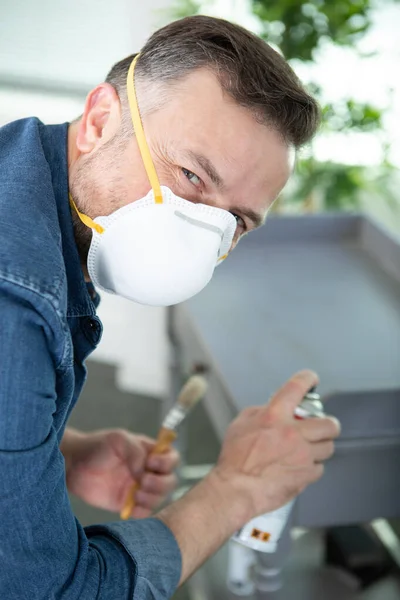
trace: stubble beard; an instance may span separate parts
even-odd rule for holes
[[[77,166],[73,178],[70,182],[70,192],[79,211],[93,219],[99,216],[107,216],[124,205],[126,193],[124,182],[118,175],[118,166],[121,160],[125,146],[114,139],[109,141],[102,149],[92,156],[89,156]],[[85,272],[93,233],[91,229],[81,221],[75,210],[72,210],[72,216],[75,240],[82,265]]]

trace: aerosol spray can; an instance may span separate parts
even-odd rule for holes
[[[253,519],[233,535],[230,544],[230,551],[228,571],[228,589],[239,595],[248,594],[253,587],[251,580],[250,567],[252,563],[250,556],[250,549],[266,553],[274,553],[277,548],[277,544],[288,521],[295,499],[280,508]],[[303,399],[295,411],[295,419],[320,418],[325,416],[323,405],[318,394],[311,390]],[[243,563],[243,553],[234,548],[239,544],[249,550],[245,564],[250,566],[246,569]]]

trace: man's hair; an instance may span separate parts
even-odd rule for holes
[[[192,16],[173,22],[154,33],[147,42],[141,51],[136,70],[136,79],[166,89],[197,69],[208,68],[216,75],[223,89],[237,104],[250,110],[258,121],[277,130],[286,142],[292,144],[297,148],[308,142],[314,135],[319,125],[320,113],[316,100],[305,90],[297,76],[282,56],[261,39],[243,28],[224,20],[205,16]],[[126,82],[128,70],[134,54],[114,65],[106,79],[116,90],[123,104],[126,105]]]

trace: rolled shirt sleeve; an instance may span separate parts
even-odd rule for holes
[[[181,571],[181,554],[177,543],[170,529],[160,520],[153,518],[137,521],[117,522],[99,526],[93,526],[86,528],[86,533],[90,541],[104,534],[120,543],[129,554],[134,564],[134,599],[161,600],[165,598],[170,598],[178,585]]]
[[[57,372],[62,366],[62,348],[58,356],[54,350],[54,328],[59,316],[49,300],[15,282],[5,281],[0,278],[0,585],[0,599],[12,600],[163,600],[171,597],[180,579],[181,559],[179,548],[171,531],[159,519],[150,519],[83,528],[73,515],[66,488],[64,459],[59,448],[55,417],[62,408],[58,403]]]

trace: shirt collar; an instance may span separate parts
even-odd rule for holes
[[[62,248],[66,271],[68,290],[68,298],[67,317],[91,316],[95,315],[95,311],[99,298],[91,284],[87,285],[84,278],[79,255],[75,240],[72,217],[69,202],[67,145],[68,141],[68,122],[60,125],[43,126],[41,135],[44,151],[48,161],[52,176],[53,188],[57,209],[62,241]]]

